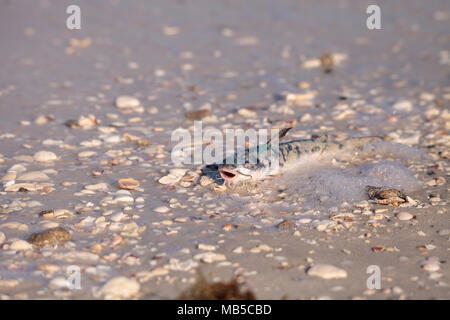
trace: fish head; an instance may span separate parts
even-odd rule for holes
[[[228,183],[232,183],[243,182],[252,180],[252,174],[253,172],[251,166],[248,164],[241,165],[229,164],[221,164],[218,169],[220,174],[224,181]]]
[[[259,145],[256,149],[246,150],[243,159],[238,157],[236,152],[232,157],[225,159],[223,163],[218,166],[219,173],[226,183],[231,184],[258,180],[264,177],[269,169],[267,165],[267,151],[268,145]]]

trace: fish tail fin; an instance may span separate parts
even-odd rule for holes
[[[367,137],[358,137],[346,139],[342,144],[343,145],[343,149],[347,151],[362,151],[368,145],[372,143],[383,141],[385,140],[385,138],[380,136],[371,136]]]
[[[342,142],[344,151],[347,151],[351,153],[357,152],[362,154],[388,156],[403,159],[408,162],[413,161],[429,160],[429,155],[425,152],[403,144],[392,142],[387,138],[372,136],[373,137],[350,138]]]

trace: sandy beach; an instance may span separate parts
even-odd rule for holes
[[[176,299],[196,282],[198,269],[210,282],[236,280],[259,299],[450,299],[450,221],[449,217],[450,145],[450,6],[448,1],[401,0],[381,3],[381,30],[369,30],[366,25],[368,1],[225,0],[221,1],[180,0],[160,1],[81,1],[0,1],[1,74],[0,86],[0,299]],[[193,133],[195,120],[201,121],[203,128],[257,130],[292,127],[286,139],[308,139],[326,134],[331,141],[343,141],[350,137],[383,136],[389,149],[306,163],[292,173],[263,182],[244,192],[233,190],[204,174],[204,164],[173,164],[173,132],[184,128]],[[367,185],[394,189],[404,193],[398,204],[368,198]],[[80,29],[68,30],[66,8],[75,4],[81,9]]]

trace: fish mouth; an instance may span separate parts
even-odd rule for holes
[[[221,176],[225,181],[229,181],[234,179],[237,175],[238,174],[234,171],[227,169],[221,168],[220,167],[219,172]]]

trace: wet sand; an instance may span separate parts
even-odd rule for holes
[[[66,30],[66,7],[74,1],[19,1],[0,3],[0,28],[2,72],[0,76],[0,175],[3,181],[0,196],[0,297],[4,299],[81,299],[114,298],[174,299],[195,281],[198,267],[209,280],[226,281],[236,275],[259,299],[449,299],[449,136],[450,124],[449,47],[450,8],[447,1],[399,1],[382,4],[382,30],[366,29],[366,1],[246,1],[101,1],[76,1],[81,8],[81,30]],[[324,134],[337,141],[350,136],[381,135],[428,153],[430,159],[403,164],[422,184],[409,195],[421,203],[403,208],[376,204],[367,200],[307,208],[292,188],[267,197],[258,192],[246,196],[220,190],[216,184],[201,183],[201,165],[185,165],[177,183],[163,185],[158,181],[176,167],[171,163],[171,133],[178,128],[192,129],[193,121],[185,117],[187,112],[210,109],[202,125],[218,128],[271,128],[296,123],[290,135],[295,139]],[[79,266],[81,273],[81,290],[67,290],[68,266]],[[367,289],[368,266],[380,266],[382,289]],[[386,160],[400,161],[389,157],[374,157],[341,164],[345,169]],[[29,235],[61,226],[66,231],[48,236],[47,246]],[[118,108],[116,98],[125,95],[140,100],[137,106]],[[128,192],[118,187],[117,180],[133,178],[140,184]],[[330,73],[324,72],[319,59],[328,53],[335,63]],[[288,93],[307,95],[291,103],[283,98]],[[336,268],[319,268],[322,263]]]

